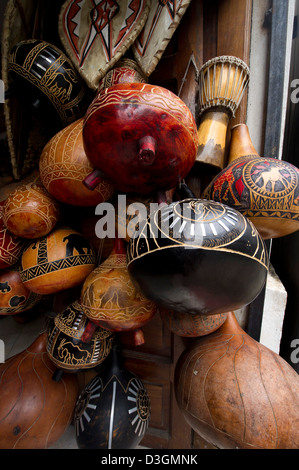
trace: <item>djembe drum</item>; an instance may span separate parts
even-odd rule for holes
[[[109,199],[112,195],[114,191],[113,187],[105,180],[101,180],[94,191],[88,190],[82,183],[82,179],[88,176],[93,169],[85,153],[82,140],[83,118],[81,118],[60,131],[45,146],[40,157],[39,165],[41,181],[50,194],[63,203],[78,206],[95,206],[100,203]]]
[[[46,343],[47,337],[46,333],[42,333],[26,350],[8,359],[5,363],[0,365],[0,391],[1,395],[0,408],[0,449],[43,449],[48,448],[61,437],[71,423],[79,390],[77,376],[73,374],[64,374],[60,381],[54,381],[52,378],[55,372],[55,367],[48,357],[46,351]]]
[[[152,300],[159,306],[171,310],[193,314],[212,315],[230,311],[230,306],[237,310],[253,301],[265,284],[268,268],[268,254],[263,240],[254,226],[249,220],[237,211],[223,204],[212,201],[189,198],[166,205],[153,213],[137,236],[131,239],[128,249],[128,270],[134,285],[142,292],[145,297]]]
[[[216,332],[193,341],[181,355],[176,365],[174,383],[177,402],[188,424],[208,442],[221,449],[299,449],[299,417],[298,413],[299,401],[299,377],[295,370],[280,356],[256,341],[243,331],[236,319],[234,313],[230,312],[226,321]]]
[[[95,267],[95,254],[89,243],[80,233],[68,228],[60,228],[53,231],[48,235],[39,239],[29,244],[23,252],[21,259],[21,269],[20,273],[22,281],[28,289],[34,292],[42,294],[49,294],[77,286],[83,283],[85,279]]]
[[[25,312],[31,309],[41,300],[42,296],[28,290],[21,280],[18,266],[15,265],[9,268],[0,270],[0,315],[13,315]]]
[[[236,209],[252,221],[264,239],[276,238],[290,234],[299,229],[299,171],[295,166],[288,162],[274,158],[263,158],[259,156],[252,143],[248,128],[245,123],[232,127],[231,142],[228,160],[228,166],[215,177],[204,191],[202,197],[224,203]]]
[[[47,353],[52,362],[59,368],[68,372],[77,372],[81,370],[94,368],[103,362],[111,351],[114,335],[109,330],[105,330],[100,327],[96,327],[92,332],[92,336],[86,335],[86,331],[90,322],[84,313],[78,301],[75,301],[68,306],[60,313],[55,316],[48,329]]]
[[[14,265],[19,262],[21,257],[23,248],[24,248],[25,240],[18,237],[11,233],[5,226],[3,219],[3,212],[4,200],[0,204],[0,270]]]
[[[8,196],[4,204],[3,211],[3,220],[9,231],[19,237],[29,239],[37,238],[45,236],[53,229],[58,221],[60,210],[59,204],[46,190],[42,184],[33,182],[19,187]]]
[[[157,309],[155,303],[144,297],[133,285],[127,269],[126,252],[122,239],[116,238],[114,249],[106,260],[90,273],[82,286],[80,302],[83,311],[90,320],[96,324],[115,332],[124,331],[134,331],[134,336],[135,344],[139,345],[144,343],[143,333],[141,328],[145,324],[153,317]]]
[[[146,390],[141,380],[134,374],[125,368],[117,346],[114,345],[110,355],[105,364],[105,369],[89,382],[79,396],[74,413],[77,444],[80,449],[134,449],[141,441],[148,427],[150,419],[150,401]]]
[[[116,190],[124,192],[135,192],[141,194],[148,194],[161,189],[166,190],[175,187],[189,172],[195,161],[198,144],[197,128],[193,117],[189,109],[179,97],[165,88],[144,83],[136,82],[118,83],[100,91],[90,105],[84,118],[83,135],[84,148],[87,156],[95,170],[84,180],[84,184],[92,190],[96,187],[101,177],[106,177]]]
[[[240,59],[232,56],[220,56],[212,59],[205,63],[201,68],[199,74],[199,114],[201,118],[198,129],[199,147],[196,162],[200,162],[215,167],[216,171],[222,170],[226,164],[225,159],[225,155],[226,137],[229,120],[234,116],[243,96],[245,90],[248,85],[250,73],[248,66]]]

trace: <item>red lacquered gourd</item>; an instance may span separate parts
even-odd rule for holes
[[[4,200],[0,204],[0,269],[4,269],[17,263],[21,256],[24,245],[24,240],[16,236],[9,231],[5,226],[3,219],[3,212]]]
[[[258,155],[251,140],[248,128],[245,124],[240,124],[232,128],[231,144],[228,159],[228,166],[215,177],[204,191],[202,197],[224,203],[236,209],[251,220],[264,239],[276,238],[287,235],[299,230],[299,169],[288,162],[274,158],[264,158]]]
[[[126,256],[126,252],[122,239],[116,238],[115,246],[112,252],[106,260],[95,269],[92,272],[87,278],[82,286],[80,303],[84,312],[89,319],[96,324],[115,332],[133,330],[135,335],[135,344],[138,345],[144,343],[144,339],[141,327],[153,317],[157,309],[156,304],[145,298],[133,285],[127,269]]]
[[[119,191],[149,194],[156,190],[173,188],[187,175],[195,161],[198,144],[198,137],[195,121],[189,109],[179,97],[165,88],[144,83],[136,82],[120,83],[118,77],[118,82],[100,90],[88,109],[84,119],[83,134],[83,141],[86,154],[95,170],[84,182],[91,189],[95,189],[100,175],[105,175],[114,187]]]
[[[0,315],[12,315],[27,311],[36,305],[41,300],[42,296],[28,290],[21,280],[18,266],[13,266],[13,267],[1,270],[0,273]]]
[[[214,332],[223,325],[227,317],[227,313],[223,313],[212,315],[204,315],[193,313],[178,312],[164,308],[159,308],[160,315],[165,325],[176,335],[184,337],[195,337],[204,336]]]
[[[37,240],[28,245],[23,252],[21,260],[21,279],[28,289],[39,294],[49,294],[57,292],[80,285],[95,267],[95,254],[89,243],[80,233],[68,228],[61,228],[53,231],[48,235]]]
[[[28,239],[37,238],[47,235],[55,226],[59,217],[59,204],[46,190],[42,184],[36,183],[29,183],[18,188],[9,195],[5,202],[3,210],[3,218],[5,225],[9,231],[17,236]]]
[[[26,350],[8,359],[5,363],[0,365],[0,392],[1,396],[0,407],[0,449],[41,449],[48,448],[61,437],[71,422],[78,394],[78,380],[76,375],[64,374],[60,381],[53,380],[53,375],[56,369],[48,357],[46,350],[46,343],[47,337],[46,333],[42,333]]]
[[[240,327],[233,312],[230,312],[225,323],[215,332],[192,342],[179,358],[175,371],[175,391],[178,404],[185,418],[191,427],[208,442],[221,449],[299,449],[299,377],[295,370],[281,357],[253,339]]]
[[[82,184],[82,179],[89,175],[93,169],[84,151],[82,138],[83,118],[76,121],[63,129],[52,138],[47,144],[43,150],[40,159],[39,166],[41,179],[48,192],[61,202],[77,206],[94,206],[109,199],[112,195],[114,191],[113,187],[106,181],[102,180],[93,192],[89,190]]]

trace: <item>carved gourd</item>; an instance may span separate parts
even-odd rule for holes
[[[37,238],[45,236],[53,229],[58,221],[60,213],[60,208],[58,203],[46,190],[42,184],[33,182],[21,186],[11,193],[7,198],[4,204],[3,213],[3,220],[9,231],[19,237],[29,239]]]
[[[28,289],[34,292],[42,294],[50,294],[56,292],[78,286],[83,283],[85,279],[95,267],[95,254],[88,241],[79,233],[74,230],[67,228],[54,229],[50,234],[35,241],[29,244],[23,252],[21,259],[21,269],[20,273],[22,281]]]
[[[66,55],[54,45],[45,41],[37,39],[31,39],[18,42],[11,50],[8,59],[8,71],[15,84],[18,85],[27,98],[31,100],[35,107],[39,107],[43,109],[43,118],[51,123],[58,130],[62,127],[66,126],[84,115],[89,104],[89,96],[86,85]]]
[[[25,312],[32,308],[41,300],[42,296],[28,290],[21,280],[19,266],[15,265],[9,268],[0,270],[0,315],[13,315]]]
[[[171,311],[165,308],[160,308],[159,311],[163,322],[169,329],[173,333],[179,336],[186,337],[195,337],[204,336],[214,332],[224,323],[227,317],[227,313],[223,313],[212,315],[190,314],[190,313]]]
[[[177,402],[187,422],[198,434],[211,444],[222,449],[299,449],[299,377],[293,368],[281,357],[249,336],[239,325],[233,312],[230,312],[226,321],[215,333],[198,339],[191,343],[178,360],[175,371],[175,390]]]
[[[147,298],[152,300],[160,307],[184,313],[208,315],[218,314],[243,307],[253,301],[265,284],[268,268],[268,255],[264,242],[251,222],[236,210],[218,202],[189,198],[159,208],[147,221],[136,237],[132,238],[128,247],[128,270],[134,284]]]
[[[21,257],[23,248],[24,248],[25,240],[18,237],[11,233],[6,227],[4,223],[3,216],[3,207],[5,201],[1,201],[0,206],[0,270],[14,265],[19,262]]]
[[[46,347],[47,334],[43,332],[26,350],[6,360],[4,364],[0,364],[0,391],[1,395],[0,412],[0,449],[44,449],[49,447],[61,437],[68,427],[71,421],[79,391],[77,375],[71,374],[64,374],[60,381],[54,381],[52,378],[56,368],[47,356]]]
[[[75,301],[65,308],[61,313],[57,314],[49,325],[48,330],[47,352],[52,362],[59,368],[68,372],[77,372],[81,370],[94,368],[103,362],[107,357],[111,350],[114,336],[111,332],[100,327],[92,328],[92,333],[90,336],[88,331],[90,322],[84,313],[78,301]]]
[[[82,286],[80,303],[84,312],[89,319],[96,324],[115,332],[124,331],[134,331],[135,341],[136,345],[144,343],[144,338],[141,328],[145,324],[153,317],[157,309],[155,303],[144,297],[133,285],[127,269],[126,252],[122,239],[116,238],[114,249],[106,260],[91,272]]]
[[[218,171],[223,169],[226,165],[226,140],[228,125],[231,118],[234,117],[249,82],[250,72],[248,67],[241,59],[231,56],[220,56],[212,59],[205,63],[201,68],[199,72],[199,107],[200,123],[198,128],[199,148],[195,164],[199,163],[212,166]]]
[[[93,169],[84,151],[82,136],[83,122],[83,117],[63,129],[54,136],[45,146],[41,154],[39,164],[40,176],[43,183],[48,192],[58,200],[66,204],[70,204],[76,206],[95,206],[100,203],[109,199],[112,195],[114,191],[113,187],[106,181],[102,180],[93,192],[89,190],[82,184],[82,179],[88,176]]]
[[[134,374],[126,369],[115,344],[105,364],[105,369],[89,382],[79,396],[74,413],[77,444],[80,449],[134,449],[141,441],[147,429],[150,419],[150,401],[146,390],[141,380]]]
[[[118,82],[100,90],[88,109],[84,119],[83,134],[83,141],[86,154],[95,169],[83,182],[91,189],[95,188],[101,176],[105,176],[112,185],[119,191],[143,194],[149,194],[156,190],[173,188],[188,174],[195,160],[198,143],[197,128],[193,117],[189,109],[179,97],[165,88],[140,82],[131,82],[121,83],[118,77]]]
[[[202,197],[224,203],[238,210],[252,221],[264,239],[275,238],[287,235],[299,230],[299,171],[293,164],[274,158],[263,158],[259,156],[252,143],[248,128],[244,123],[232,128],[231,143],[229,154],[228,166],[215,177],[204,191]]]

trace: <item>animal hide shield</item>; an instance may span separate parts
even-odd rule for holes
[[[129,0],[125,1],[103,0],[67,0],[62,7],[59,19],[59,35],[67,53],[83,78],[91,89],[96,89],[100,80],[105,74],[121,57],[132,44],[142,29],[149,13],[150,0]]]
[[[144,73],[147,77],[154,71],[169,42],[178,26],[191,0],[173,0],[169,1],[165,0],[152,0],[151,9],[143,29],[137,38],[132,47],[135,58]]]

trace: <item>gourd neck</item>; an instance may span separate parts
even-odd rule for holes
[[[229,153],[228,158],[228,162],[229,164],[241,157],[249,155],[258,155],[258,154],[252,143],[247,125],[245,124],[239,124],[231,128],[231,141]]]

